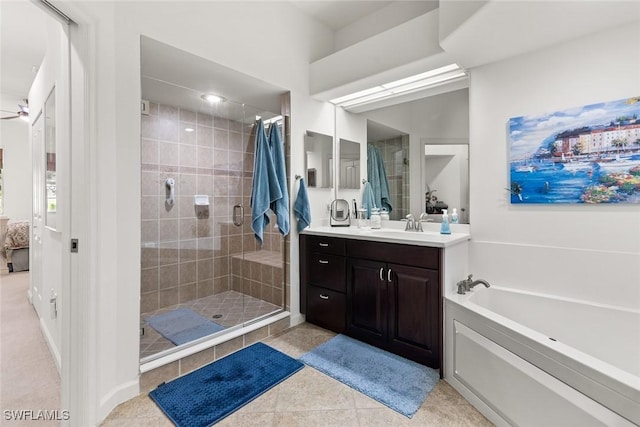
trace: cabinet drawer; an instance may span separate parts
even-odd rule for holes
[[[307,262],[307,266],[309,274],[307,279],[309,284],[326,288],[341,292],[345,292],[346,270],[346,257],[322,253],[312,252],[308,255]]]
[[[331,254],[340,255],[345,255],[345,239],[320,236],[307,235],[307,250],[315,252],[327,253]]]
[[[346,312],[346,302],[344,294],[330,290],[309,285],[307,299],[307,312],[306,319],[309,323],[313,323],[336,332],[343,332],[345,328]]]
[[[419,267],[437,270],[440,264],[440,248],[389,243],[361,241],[348,239],[347,244],[347,255],[351,257]]]

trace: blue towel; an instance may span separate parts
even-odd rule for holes
[[[269,132],[269,146],[275,169],[277,181],[282,196],[270,204],[271,208],[276,216],[276,220],[280,233],[285,237],[290,231],[289,199],[286,175],[286,167],[283,143],[277,123],[272,123]]]
[[[369,182],[366,182],[363,190],[362,201],[362,209],[366,209],[367,213],[366,218],[369,219],[371,215],[371,210],[377,207],[375,203],[374,194],[371,186]]]
[[[386,171],[382,157],[378,149],[372,145],[368,145],[367,156],[368,181],[371,185],[375,202],[377,208],[386,208],[388,212],[392,212],[392,206],[390,200],[390,194],[388,181]]]
[[[300,178],[299,188],[294,206],[294,213],[298,221],[297,230],[299,232],[310,225],[311,221],[311,217],[309,201],[306,186],[303,178]]]
[[[283,197],[278,182],[272,156],[270,152],[267,138],[262,120],[258,120],[256,124],[256,137],[254,167],[251,198],[252,218],[252,228],[259,243],[262,244],[264,228],[269,224],[269,215],[268,213],[271,203]]]

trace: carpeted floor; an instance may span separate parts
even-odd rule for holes
[[[0,276],[0,409],[2,413],[2,425],[8,427],[21,426],[59,426],[59,421],[6,421],[4,410],[60,410],[60,378],[49,350],[40,330],[38,317],[27,298],[27,292],[29,284],[29,272],[17,272]]]

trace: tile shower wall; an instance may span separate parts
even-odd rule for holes
[[[242,123],[225,119],[209,114],[190,111],[171,106],[150,103],[149,115],[141,115],[142,205],[141,230],[141,314],[187,301],[230,290],[232,286],[231,275],[232,257],[243,252],[255,252],[258,248],[250,226],[250,198],[254,145],[252,126],[243,127]],[[209,218],[197,219],[193,200],[196,194],[210,196]],[[269,230],[262,249],[282,251],[282,238]],[[245,207],[245,226],[235,227],[232,221],[233,206],[242,203]],[[171,207],[165,203],[167,194],[165,183],[167,178],[175,179],[175,203]]]
[[[409,190],[410,179],[409,174],[409,136],[400,136],[395,138],[370,142],[369,143],[379,149],[382,155],[388,178],[391,203],[393,210],[390,215],[391,219],[398,220],[404,218],[409,212],[410,201],[409,200],[410,195]]]

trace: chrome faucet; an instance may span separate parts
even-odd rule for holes
[[[405,218],[406,218],[406,222],[405,231],[414,231],[416,226],[416,222],[412,214],[407,214]]]
[[[482,279],[472,280],[472,274],[469,274],[467,279],[462,280],[457,283],[457,294],[464,294],[472,289],[479,284],[483,284],[487,288],[491,286],[487,281]]]

